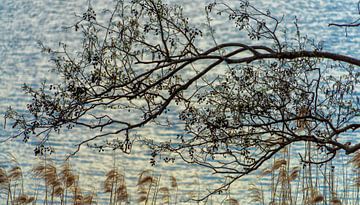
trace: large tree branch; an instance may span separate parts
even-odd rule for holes
[[[330,23],[329,26],[345,27],[359,27],[360,25],[360,23],[354,23],[344,24]]]
[[[294,51],[292,52],[271,53],[265,54],[258,54],[253,56],[236,59],[226,59],[226,62],[230,64],[234,64],[246,62],[248,63],[252,62],[256,60],[267,59],[285,59],[308,58],[318,58],[331,59],[331,60],[343,62],[358,66],[360,66],[360,59],[355,58],[348,56],[343,55],[334,53],[318,51]]]

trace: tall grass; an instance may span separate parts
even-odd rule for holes
[[[128,195],[126,183],[124,174],[119,172],[116,168],[112,169],[106,174],[106,178],[104,184],[104,191],[105,193],[109,193],[109,205],[116,204],[120,204],[123,202],[128,202]]]
[[[353,205],[360,204],[359,198],[360,178],[360,152],[356,153],[347,163],[343,161],[341,166],[336,166],[331,162],[324,164],[314,164],[306,163],[306,161],[317,159],[323,156],[318,152],[316,147],[306,142],[302,158],[304,160],[299,164],[298,158],[292,156],[293,153],[298,154],[289,147],[283,150],[282,154],[274,158],[274,162],[270,165],[259,174],[256,181],[249,186],[250,200],[250,204],[268,205],[295,205],[299,204],[312,205],[318,204],[329,205]],[[349,163],[353,168],[351,173]]]
[[[102,193],[107,194],[108,198],[107,204],[112,205],[132,204],[128,191],[125,174],[116,168],[115,166],[105,174],[101,190],[94,191],[85,195],[80,186],[80,177],[73,170],[69,162],[65,162],[58,168],[50,159],[45,159],[31,169],[33,178],[39,182],[35,192],[32,196],[25,195],[23,174],[20,166],[14,166],[7,169],[0,167],[0,204],[18,205],[23,204],[39,204],[50,205],[55,204],[66,205],[70,204],[77,205],[88,205],[97,204],[96,199],[96,193]],[[137,198],[138,204],[152,205],[159,204],[177,204],[178,186],[176,177],[172,176],[162,184],[161,175],[158,175],[151,170],[145,170],[140,173],[136,185],[139,191],[134,194]]]
[[[32,202],[36,199],[35,198],[34,196],[29,196],[24,193],[23,174],[23,172],[21,168],[15,158],[11,155],[11,159],[9,163],[14,163],[15,165],[7,169],[5,168],[1,168],[0,166],[0,196],[2,195],[4,196],[2,201],[7,204],[27,204]]]
[[[106,198],[106,204],[113,205],[139,204],[144,205],[157,205],[184,204],[184,195],[188,194],[190,198],[196,198],[206,193],[201,188],[200,177],[193,177],[192,191],[180,190],[178,178],[171,176],[164,176],[151,170],[144,170],[140,172],[136,180],[128,180],[134,176],[126,176],[124,171],[117,169],[116,164],[105,174],[100,190],[94,190],[85,193],[80,186],[80,177],[73,169],[68,161],[57,167],[50,159],[44,159],[31,170],[33,177],[39,182],[34,190],[24,190],[24,178],[22,169],[17,161],[13,166],[6,166],[0,167],[0,204],[18,205],[23,204],[39,204],[50,205],[54,204],[67,205],[88,205],[105,203],[97,195],[100,194]],[[353,205],[360,204],[360,152],[356,153],[349,161],[341,166],[335,166],[331,162],[323,165],[301,163],[293,156],[294,152],[290,146],[281,152],[273,161],[256,176],[256,180],[249,183],[246,200],[248,204],[261,205],[296,205],[300,204],[311,205],[319,204],[326,205]],[[226,190],[223,201],[215,204],[211,198],[201,204],[239,205],[240,195],[229,194],[232,191],[239,194],[239,190]],[[302,158],[307,160],[316,158],[320,156],[311,144],[305,144],[306,148]],[[128,184],[135,185],[137,190],[129,192]],[[190,200],[185,204],[200,204]],[[353,169],[349,170],[350,164]]]

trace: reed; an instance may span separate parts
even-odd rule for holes
[[[172,174],[170,177],[171,189],[172,194],[173,192],[174,200],[174,205],[178,204],[177,203],[178,198],[178,194],[179,188],[178,190],[178,185],[176,177],[175,178]]]
[[[34,194],[27,194],[23,186],[24,181],[23,172],[19,164],[5,168],[0,168],[0,200],[9,205],[34,204],[87,205],[98,204],[95,193],[105,193],[108,198],[106,204],[113,205],[131,204],[158,205],[182,204],[184,199],[179,200],[179,193],[184,195],[185,191],[179,190],[179,183],[177,177],[171,176],[165,178],[151,170],[143,170],[139,175],[136,181],[131,181],[137,188],[137,192],[133,194],[137,200],[131,200],[125,172],[121,171],[114,165],[112,169],[105,173],[102,188],[91,192],[84,192],[80,185],[80,176],[76,174],[68,161],[58,167],[50,160],[46,159],[32,168],[33,176],[43,184]],[[353,176],[348,166],[339,167],[342,169],[342,174],[335,174],[338,167],[330,163],[322,165],[299,164],[291,154],[293,153],[290,147],[281,152],[268,167],[259,172],[256,181],[249,183],[247,204],[262,205],[296,205],[300,204],[309,205],[321,204],[326,205],[354,205],[359,204],[360,180],[360,153],[356,153],[349,161],[353,169]],[[224,205],[236,205],[240,203],[237,195],[230,195],[230,189],[221,196],[225,199],[220,203]],[[199,197],[203,192],[200,185],[200,178],[196,175],[192,183],[195,187],[189,192],[192,199]],[[314,158],[318,157],[312,146],[306,144],[304,159]],[[201,204],[213,204],[212,200],[201,202]],[[200,202],[187,201],[186,204],[195,204]]]
[[[27,204],[32,203],[35,199],[35,197],[30,197],[24,194],[23,195],[19,195],[18,197],[14,199],[14,204]]]
[[[147,205],[149,200],[151,200],[150,197],[150,192],[154,189],[157,184],[156,179],[152,174],[152,171],[150,170],[145,170],[141,172],[139,176],[137,185],[138,189],[138,202],[144,202],[145,205]]]
[[[29,197],[24,194],[23,179],[23,175],[21,167],[17,165],[11,167],[7,170],[4,168],[0,168],[0,193],[4,192],[6,196],[6,203],[9,204],[25,204],[30,203],[33,201],[33,197]],[[20,182],[21,186],[19,188],[19,184]]]
[[[248,189],[250,193],[249,197],[250,199],[250,203],[263,204],[265,204],[264,193],[264,191],[259,187],[253,183],[252,182],[249,186],[249,189]]]
[[[44,180],[45,192],[44,200],[48,205],[48,199],[50,193],[50,203],[53,204],[54,202],[54,197],[61,197],[63,194],[63,189],[59,180],[57,172],[57,168],[50,162],[47,162],[45,159],[44,163],[36,165],[32,170],[36,177],[37,177]]]
[[[34,196],[25,195],[22,186],[17,186],[19,183],[10,183],[19,180],[23,180],[22,171],[19,166],[14,166],[7,170],[0,167],[0,189],[5,190],[6,196],[6,204],[12,205],[29,204],[35,204],[39,203],[44,204],[58,204],[65,205],[69,204],[78,205],[86,205],[97,204],[95,198],[96,190],[87,195],[81,190],[79,176],[74,173],[69,162],[64,162],[58,169],[51,160],[45,159],[41,162],[32,168],[33,177],[43,183],[43,188],[39,188]],[[140,173],[137,184],[138,190],[139,202],[143,202],[146,204],[171,204],[171,193],[175,193],[174,199],[177,199],[178,188],[177,179],[172,176],[169,179],[169,187],[165,186],[160,186],[160,176],[156,176],[152,170],[145,170]],[[108,204],[113,205],[130,204],[128,190],[125,178],[125,174],[114,167],[106,173],[102,191],[109,194]],[[38,195],[43,197],[41,200],[37,198]]]
[[[126,183],[124,174],[120,172],[116,169],[115,168],[111,170],[106,174],[106,179],[105,179],[103,188],[105,193],[109,193],[110,194],[109,199],[109,205],[125,202],[125,203],[128,202],[128,195]]]
[[[170,203],[170,192],[168,187],[160,187],[159,189],[160,197],[161,201],[160,199],[160,204],[163,205],[169,205]]]
[[[61,204],[66,204],[66,201],[68,197],[68,193],[69,189],[75,186],[76,177],[72,170],[69,162],[65,162],[62,166],[62,169],[60,174],[60,178],[63,185],[63,194],[61,198]]]
[[[250,198],[249,203],[259,205],[271,204],[272,205],[295,205],[299,204],[312,205],[318,204],[331,205],[354,205],[359,204],[360,180],[360,152],[356,153],[349,161],[353,168],[352,173],[347,165],[337,166],[330,162],[322,165],[306,163],[302,162],[300,167],[296,157],[291,156],[291,149],[289,148],[274,159],[273,163],[259,173],[256,181],[250,185],[248,189]],[[312,159],[317,159],[321,156],[312,145],[306,144],[305,154],[302,158],[307,160]],[[265,184],[270,181],[270,184]]]
[[[224,203],[226,205],[239,205],[239,204],[238,200],[237,200],[233,198],[229,198],[225,200]]]
[[[5,169],[0,168],[0,186],[1,190],[5,190],[6,195],[6,199],[7,205],[10,201],[11,203],[11,198],[12,196],[11,191],[10,180],[7,173]]]

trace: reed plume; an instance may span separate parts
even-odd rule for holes
[[[23,187],[23,180],[22,176],[23,176],[21,168],[18,166],[14,166],[8,171],[2,168],[0,168],[0,190],[5,190],[7,197],[7,204],[11,203],[15,203],[16,198],[20,197],[23,193],[24,192]],[[17,188],[18,183],[11,183],[14,181],[18,181],[16,180],[21,180],[21,186],[22,184],[20,191],[16,194]]]
[[[274,171],[271,169],[263,169],[260,175],[259,176],[260,178],[264,176],[272,173]]]
[[[256,184],[251,183],[249,188],[248,189],[250,192],[250,202],[261,203],[263,203],[264,202],[264,198],[263,191],[255,185]]]
[[[107,192],[112,192],[114,187],[115,182],[117,181],[119,177],[119,172],[118,174],[117,170],[113,169],[111,170],[106,174],[106,178],[104,184],[104,191]]]
[[[310,198],[309,196],[306,200],[308,205],[309,204],[316,204],[324,201],[325,198],[324,197],[319,191],[313,188],[309,188],[308,190],[310,191]]]
[[[71,191],[73,192],[73,204],[76,205],[83,205],[83,197],[80,187],[76,184],[75,186],[71,187]]]
[[[170,204],[170,192],[168,187],[161,187],[159,190],[159,191],[161,198],[161,203],[162,205],[169,204]]]
[[[336,197],[335,197],[330,201],[331,205],[342,205],[342,204],[341,200]]]
[[[7,173],[5,169],[0,168],[0,192],[2,188],[4,191],[5,189],[5,191],[7,195],[7,199],[6,204],[10,204],[8,203],[12,200],[11,198],[12,196],[10,182],[10,178],[9,178]]]
[[[74,185],[75,183],[76,177],[73,173],[71,169],[70,163],[69,162],[65,162],[62,166],[61,175],[60,173],[62,181],[65,186],[65,188],[68,188]]]
[[[323,201],[324,201],[324,196],[320,195],[316,195],[314,196],[313,196],[311,201],[313,202],[311,203],[319,203]]]
[[[11,168],[9,171],[8,177],[12,180],[17,180],[21,178],[22,176],[22,171],[20,167],[18,166],[14,166],[16,167]]]
[[[120,173],[117,169],[112,169],[106,174],[106,178],[104,182],[104,189],[105,193],[110,193],[109,204],[111,204],[114,202],[124,202],[128,201],[128,195],[127,188],[124,175]]]
[[[94,195],[92,194],[88,194],[90,195],[85,195],[87,196],[83,197],[82,201],[82,205],[90,205],[94,203],[94,200],[93,202]]]
[[[229,198],[224,201],[226,205],[239,205],[239,204],[238,200],[237,200],[233,198]]]
[[[8,183],[10,182],[9,178],[5,169],[0,168],[0,184],[1,188],[3,186],[7,187]]]
[[[116,196],[116,201],[120,202],[124,202],[122,201],[127,202],[128,200],[128,195],[127,188],[125,182],[121,183],[120,183],[117,189],[116,193],[117,197]]]
[[[286,165],[287,164],[287,160],[283,159],[279,159],[275,161],[273,165],[271,170],[273,171],[279,169],[281,167]]]
[[[298,179],[300,169],[297,165],[296,167],[293,167],[289,175],[289,181],[292,181],[296,179],[297,177]]]
[[[57,181],[57,170],[55,166],[51,164],[48,163],[44,165],[40,164],[34,167],[33,170],[34,174],[39,177],[45,180],[46,185],[48,185],[48,186],[56,183]]]
[[[28,204],[34,202],[35,198],[34,197],[30,197],[26,195],[22,194],[23,195],[20,195],[16,198],[14,199],[14,203],[18,205]]]
[[[47,201],[48,194],[49,190],[51,194],[51,201],[53,204],[54,196],[57,196],[61,198],[62,198],[64,190],[57,174],[57,169],[53,164],[49,163],[44,163],[44,165],[40,164],[34,167],[32,171],[37,176],[45,180],[45,201]]]
[[[176,205],[177,201],[178,193],[178,185],[177,180],[174,176],[170,176],[171,187],[174,192],[175,192],[174,196],[174,200],[175,204]]]
[[[67,161],[62,164],[60,175],[60,179],[62,183],[63,186],[58,188],[60,194],[62,192],[61,202],[64,204],[66,204],[66,200],[68,196],[67,196],[69,188],[70,188],[75,185],[76,180],[76,176],[75,175],[72,171],[70,163]],[[62,190],[60,189],[61,187],[62,189]]]
[[[174,188],[178,188],[177,181],[177,180],[174,176],[170,176],[171,187]]]
[[[152,175],[152,171],[150,170],[145,170],[140,173],[140,174],[137,185],[138,189],[138,196],[139,194],[138,202],[144,202],[145,205],[146,205],[149,199],[149,197],[153,184],[157,183],[156,182],[156,180]]]

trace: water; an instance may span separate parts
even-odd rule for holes
[[[50,72],[52,67],[48,57],[40,52],[39,41],[52,48],[58,48],[58,42],[67,42],[73,49],[81,42],[78,33],[64,30],[64,26],[68,26],[75,22],[75,14],[80,14],[87,9],[88,0],[0,0],[0,115],[3,115],[9,105],[22,113],[28,100],[21,90],[23,82],[37,87],[41,81],[56,81],[58,77]],[[279,17],[285,15],[284,21],[290,24],[297,17],[301,30],[311,38],[323,41],[325,50],[358,57],[360,53],[359,45],[360,43],[359,28],[349,29],[346,36],[344,29],[326,26],[331,22],[349,22],[358,17],[356,7],[357,0],[311,0],[307,1],[297,0],[262,1],[256,0],[254,4],[272,11],[274,15]],[[193,182],[199,179],[203,188],[209,187],[217,183],[219,179],[205,170],[195,166],[187,165],[178,160],[173,164],[161,164],[150,168],[148,151],[139,145],[135,147],[131,155],[110,152],[100,153],[84,146],[78,154],[70,160],[80,177],[81,184],[88,192],[92,189],[101,190],[101,182],[105,179],[104,175],[113,165],[115,155],[117,166],[127,174],[127,183],[135,193],[138,174],[145,169],[152,169],[164,176],[173,175],[177,177],[183,194],[180,200],[184,201],[189,198],[188,193],[199,188]],[[25,144],[18,140],[11,140],[0,144],[1,153],[12,153],[26,173],[25,178],[31,181],[30,171],[34,164],[40,161],[33,154],[33,145]],[[51,157],[57,164],[61,164],[67,155],[75,150],[74,144],[89,136],[90,132],[77,129],[51,137],[51,142],[55,145],[56,151]],[[204,28],[205,18],[204,7],[208,1],[196,0],[185,0],[178,3],[183,4],[185,13],[191,16],[192,22],[198,23]],[[215,34],[218,43],[231,41],[236,42],[243,42],[244,38],[236,32],[236,29],[220,20],[215,18],[213,25],[218,28]],[[179,125],[173,129],[167,130],[148,128],[143,129],[141,133],[147,136],[154,136],[159,139],[173,137],[183,128]],[[102,1],[98,0],[93,0],[92,5],[97,12],[114,4],[111,0]],[[244,180],[236,184],[234,193],[240,193],[247,188],[249,178],[244,178]],[[0,140],[8,138],[12,133],[10,129],[3,130],[4,121],[0,121]],[[237,197],[242,202],[247,202],[246,197]],[[232,4],[236,4],[236,1],[227,1]],[[99,193],[99,198],[105,196]],[[3,160],[7,159],[3,155]]]

